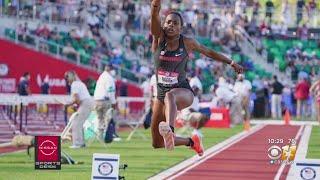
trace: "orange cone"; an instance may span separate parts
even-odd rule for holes
[[[288,109],[286,109],[285,114],[283,118],[285,122],[285,125],[289,125],[290,123],[291,117],[290,113]]]
[[[249,120],[245,120],[247,121],[244,121],[244,129],[245,131],[249,131],[251,127],[250,128],[250,124]]]

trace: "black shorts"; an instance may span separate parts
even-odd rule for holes
[[[181,82],[173,86],[169,87],[167,87],[161,84],[157,84],[157,99],[161,101],[163,104],[164,102],[164,100],[166,93],[175,88],[183,88],[188,89],[194,94],[193,90],[192,89],[189,84],[189,82],[185,81],[187,82]]]

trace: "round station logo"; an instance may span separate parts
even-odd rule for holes
[[[268,157],[272,160],[276,160],[280,158],[282,153],[281,148],[278,146],[274,145],[270,147],[267,152],[268,152]]]
[[[53,142],[49,140],[44,140],[46,141],[43,141],[39,147],[40,152],[45,155],[48,156],[52,155],[58,148]]]
[[[315,180],[316,178],[316,172],[313,168],[307,167],[305,168],[304,168],[300,171],[300,175],[303,180]]]
[[[0,76],[4,76],[8,75],[9,68],[8,67],[6,64],[0,64]]]
[[[110,163],[106,162],[101,163],[98,167],[98,172],[102,175],[106,176],[112,173],[113,171],[113,167]]]

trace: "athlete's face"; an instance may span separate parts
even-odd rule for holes
[[[172,37],[179,35],[180,35],[182,28],[182,26],[179,16],[175,14],[170,14],[166,17],[164,25],[164,30],[167,36]]]

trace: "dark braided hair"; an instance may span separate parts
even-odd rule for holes
[[[175,11],[171,11],[167,16],[171,14],[177,15],[178,16],[180,20],[181,26],[182,27],[184,23],[183,20],[182,16],[179,12]]]

